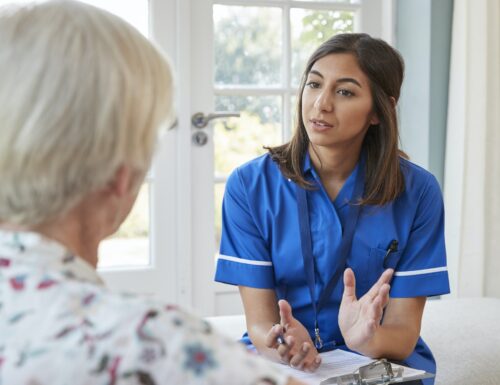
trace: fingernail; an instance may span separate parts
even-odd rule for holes
[[[302,351],[305,353],[307,353],[309,349],[309,345],[306,344],[302,346]]]
[[[318,364],[320,364],[322,360],[320,356],[317,356],[315,359],[315,363]]]

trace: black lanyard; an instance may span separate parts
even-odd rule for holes
[[[315,300],[315,264],[312,249],[312,243],[310,230],[309,215],[306,190],[295,184],[300,232],[301,246],[307,282],[309,288],[315,320],[315,345],[317,349],[321,349],[323,345],[320,334],[318,323],[318,315],[330,297],[340,277],[345,270],[347,261],[349,257],[356,225],[360,214],[361,208],[360,204],[352,204],[362,197],[364,189],[364,162],[359,163],[353,193],[351,199],[348,216],[344,228],[338,255],[340,256],[337,268],[321,294],[317,304]]]

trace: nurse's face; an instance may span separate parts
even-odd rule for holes
[[[373,111],[373,103],[368,78],[359,67],[356,59],[352,54],[344,53],[326,55],[315,62],[308,75],[302,95],[302,117],[311,145],[334,148],[357,145],[361,146],[368,127],[372,124],[378,124],[378,120]]]

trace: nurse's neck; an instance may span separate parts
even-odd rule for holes
[[[337,147],[326,147],[309,144],[309,154],[313,165],[320,178],[323,185],[332,201],[336,198],[343,185],[355,168],[359,158],[361,150],[361,146],[351,147],[353,146]]]

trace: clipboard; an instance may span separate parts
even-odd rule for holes
[[[385,359],[381,359],[359,367],[354,373],[329,378],[320,382],[320,385],[385,385],[402,383],[434,377],[434,375],[426,372],[413,375],[405,376],[405,367],[391,363]]]
[[[336,349],[327,352],[321,353],[322,363],[318,370],[312,373],[302,371],[283,364],[276,363],[275,365],[282,371],[293,377],[294,377],[309,385],[382,385],[395,384],[434,377],[434,374],[428,373],[422,370],[412,368],[389,362],[387,359],[374,360],[368,357],[340,349]]]

